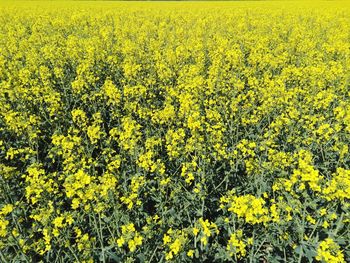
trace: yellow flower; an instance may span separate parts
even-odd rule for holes
[[[133,252],[136,250],[136,245],[134,240],[129,240],[128,242],[128,246],[130,251]]]
[[[122,237],[121,237],[117,239],[117,243],[118,247],[122,247],[125,242],[124,238]]]
[[[231,234],[226,248],[230,253],[231,256],[235,255],[239,258],[244,257],[246,254],[246,244],[241,240],[242,236],[242,234],[241,232],[236,235],[235,233]]]
[[[100,126],[96,125],[92,125],[94,126],[89,126],[87,129],[87,134],[92,144],[96,144],[101,137],[102,131],[101,133]]]
[[[187,252],[187,256],[193,258],[194,254],[194,250],[190,249],[192,250],[190,250]]]
[[[345,263],[344,255],[340,249],[339,245],[334,242],[331,238],[327,238],[320,243],[318,249],[317,248],[317,253],[316,260],[321,261],[332,263]]]
[[[61,228],[65,225],[63,223],[64,217],[62,216],[58,217],[56,217],[53,221],[53,225],[57,228]]]
[[[14,208],[12,204],[6,204],[0,211],[0,215],[7,215],[12,212]]]
[[[193,233],[196,237],[199,232],[199,229],[195,227],[193,229]]]
[[[166,244],[171,242],[171,239],[169,235],[165,234],[164,233],[163,240],[163,244],[166,245]]]

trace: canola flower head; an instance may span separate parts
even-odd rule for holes
[[[338,245],[335,243],[333,239],[329,238],[328,238],[320,242],[317,252],[316,260],[326,262],[337,262],[341,263],[346,262],[344,258],[344,256]]]

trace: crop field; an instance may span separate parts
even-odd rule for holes
[[[0,6],[0,262],[252,262],[263,263],[286,262],[318,262],[341,263],[350,261],[350,3],[333,1],[305,2],[274,1],[220,2],[27,2],[1,1]]]

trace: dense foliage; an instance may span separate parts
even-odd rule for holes
[[[333,1],[312,4],[271,2],[223,3],[83,3],[56,2],[0,3],[0,262],[226,262],[350,262],[350,153],[350,8]]]

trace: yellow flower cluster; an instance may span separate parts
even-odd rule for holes
[[[237,230],[236,232],[231,234],[229,240],[228,239],[227,249],[229,252],[231,257],[232,256],[234,255],[237,260],[238,257],[238,259],[245,256],[246,254],[246,248],[247,244],[242,241],[243,234],[242,230]]]
[[[265,203],[264,199],[255,197],[250,195],[237,196],[233,195],[228,197],[222,197],[220,201],[222,202],[221,207],[224,208],[224,204],[228,204],[228,208],[227,210],[235,214],[239,218],[243,218],[246,222],[251,224],[266,223],[270,220],[268,214],[268,208],[265,207]]]
[[[320,243],[317,252],[316,260],[329,263],[331,262],[338,263],[345,263],[344,256],[338,245],[330,238],[327,238],[321,242]]]
[[[349,199],[350,193],[350,170],[347,170],[339,167],[336,172],[333,176],[331,180],[327,182],[327,186],[323,189],[323,194],[325,195],[326,199],[330,201],[333,200],[338,199],[342,201],[343,202],[345,202],[345,200]]]
[[[170,228],[163,237],[163,245],[167,247],[169,249],[168,250],[165,255],[165,260],[170,260],[180,252],[182,248],[185,244],[187,240],[187,234],[182,230],[174,230]]]
[[[132,209],[135,203],[137,204],[135,205],[139,205],[141,204],[141,200],[137,200],[138,196],[139,188],[143,186],[144,183],[145,185],[145,180],[143,176],[134,176],[136,177],[132,177],[131,181],[130,190],[131,191],[128,196],[123,196],[120,198],[121,202],[125,204],[125,206],[126,204],[128,209]]]
[[[0,236],[2,237],[6,237],[7,231],[7,227],[9,223],[9,221],[5,219],[5,216],[9,214],[13,211],[13,205],[9,204],[4,205],[0,211]]]
[[[196,227],[193,228],[193,235],[197,237],[198,235],[200,238],[201,245],[206,246],[208,243],[208,239],[212,236],[217,235],[221,232],[218,229],[217,225],[215,223],[211,222],[210,223],[208,219],[204,220],[203,218],[200,218],[198,221],[198,228]]]
[[[134,252],[136,250],[137,246],[141,246],[143,238],[142,237],[136,230],[133,223],[129,223],[131,224],[124,225],[121,227],[122,235],[121,237],[117,239],[117,241],[118,247],[122,247],[126,242],[128,246],[128,247],[131,252]]]

